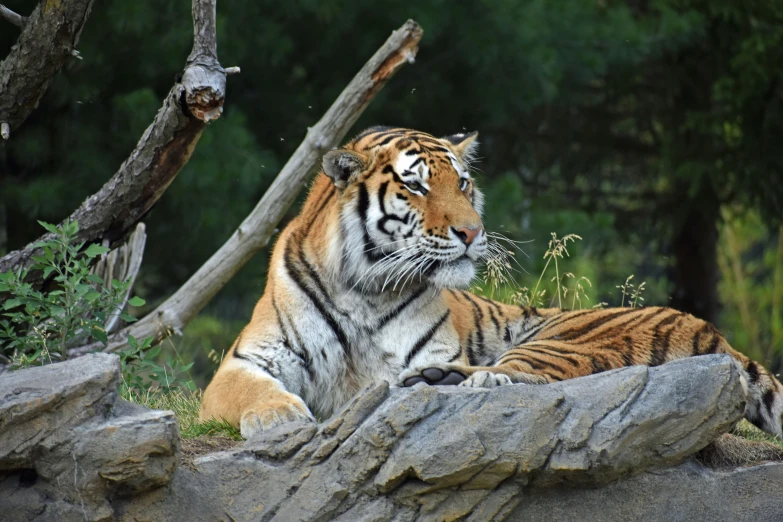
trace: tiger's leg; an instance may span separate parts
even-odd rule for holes
[[[201,420],[222,419],[239,428],[243,437],[250,438],[255,434],[283,423],[297,420],[314,421],[314,417],[302,399],[291,391],[300,389],[303,378],[304,369],[294,353],[286,347],[271,343],[266,345],[255,342],[246,342],[241,334],[226,357],[204,393],[200,415]]]
[[[547,376],[515,361],[509,361],[504,364],[496,366],[473,366],[459,363],[437,362],[430,363],[423,367],[412,368],[402,373],[399,380],[401,386],[409,387],[422,382],[432,385],[459,385],[465,387],[477,387],[488,388],[517,383],[532,384],[544,384],[555,381]]]

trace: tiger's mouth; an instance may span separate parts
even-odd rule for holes
[[[426,275],[430,275],[435,272],[441,269],[450,267],[454,267],[458,268],[462,264],[473,266],[476,262],[472,259],[466,253],[455,259],[449,260],[435,260],[432,264],[425,272]]]
[[[437,261],[425,274],[428,280],[437,287],[444,288],[461,289],[468,288],[476,274],[475,261],[465,254],[456,259],[448,261]]]

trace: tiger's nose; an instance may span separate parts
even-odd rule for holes
[[[456,228],[452,227],[451,230],[466,246],[470,245],[483,229],[480,225],[479,227],[473,228],[464,227]]]

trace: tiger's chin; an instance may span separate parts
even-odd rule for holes
[[[452,262],[439,265],[430,276],[429,280],[432,285],[438,288],[445,289],[468,289],[476,274],[475,262],[465,256]]]

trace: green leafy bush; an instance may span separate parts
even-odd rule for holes
[[[0,320],[0,346],[5,357],[10,359],[15,368],[67,359],[67,349],[94,341],[107,342],[106,323],[114,313],[127,322],[134,322],[134,318],[122,310],[129,283],[112,280],[107,286],[101,277],[90,272],[91,259],[109,252],[108,248],[95,244],[83,249],[84,243],[75,241],[79,228],[76,222],[67,221],[60,226],[39,222],[54,237],[36,244],[42,251],[41,255],[34,256],[32,270],[41,270],[46,278],[53,275],[54,289],[38,290],[25,281],[28,270],[0,273],[0,292],[12,295],[2,305],[3,314]],[[132,306],[141,306],[146,303],[138,296],[127,301]]]
[[[92,261],[98,256],[110,252],[108,248],[95,244],[87,246],[76,239],[79,228],[76,222],[67,221],[60,226],[39,222],[51,234],[51,238],[35,244],[43,253],[32,258],[35,262],[31,269],[42,271],[45,278],[52,276],[53,282],[51,288],[40,290],[25,282],[28,270],[0,273],[0,292],[11,295],[3,304],[0,322],[0,356],[15,369],[67,359],[70,348],[97,341],[105,345],[109,341],[105,326],[114,315],[129,323],[137,320],[123,310],[131,281],[112,280],[107,285],[103,278],[91,272]],[[130,335],[127,348],[118,352],[121,360],[122,376],[121,395],[126,398],[159,391],[169,391],[175,388],[195,389],[191,379],[182,379],[193,363],[186,364],[167,355],[161,364],[160,346],[152,347],[152,337],[138,340]],[[138,297],[131,297],[126,304],[136,307],[145,305],[145,301]]]

